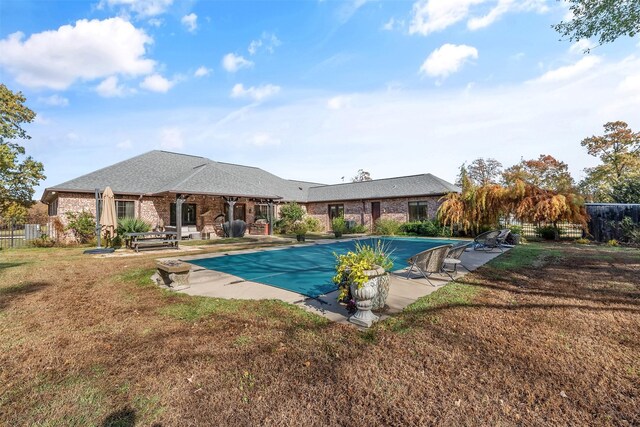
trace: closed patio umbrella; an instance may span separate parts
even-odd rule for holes
[[[102,211],[100,217],[100,223],[106,238],[107,233],[112,238],[115,234],[115,230],[117,226],[117,218],[115,205],[114,194],[110,187],[108,185],[103,192],[102,201]]]

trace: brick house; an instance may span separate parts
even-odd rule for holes
[[[434,218],[442,196],[448,193],[460,191],[458,187],[430,174],[426,174],[343,184],[330,185],[283,179],[259,168],[218,162],[202,157],[154,150],[46,189],[40,201],[49,205],[49,216],[66,223],[65,212],[96,211],[95,190],[110,186],[115,195],[118,218],[129,217],[141,218],[155,227],[172,226],[178,224],[196,226],[197,230],[212,237],[217,229],[216,224],[230,217],[247,221],[251,233],[264,233],[265,227],[256,223],[275,221],[280,205],[292,201],[298,202],[306,209],[307,214],[318,219],[326,230],[330,229],[331,218],[339,215],[369,227],[379,218],[392,218],[401,222]],[[181,221],[177,221],[176,214],[181,210]]]

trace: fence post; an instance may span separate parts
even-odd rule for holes
[[[12,218],[10,221],[10,234],[11,248],[14,248],[14,221]]]

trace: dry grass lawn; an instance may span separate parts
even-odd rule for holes
[[[81,249],[27,249],[0,252],[0,425],[78,426],[95,425],[113,426],[280,425],[640,425],[640,250],[586,246],[531,244],[517,248],[459,282],[448,285],[367,332],[329,322],[279,301],[230,301],[171,294],[150,284],[154,256],[97,259],[81,254]]]

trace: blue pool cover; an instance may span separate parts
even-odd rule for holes
[[[208,269],[222,272],[239,277],[245,280],[265,284],[302,294],[314,298],[336,290],[337,286],[331,280],[335,272],[335,254],[344,254],[354,249],[356,242],[363,244],[376,245],[379,239],[392,250],[391,257],[394,263],[394,270],[401,269],[407,266],[406,260],[412,256],[429,248],[445,244],[455,244],[460,242],[452,240],[440,240],[420,238],[388,238],[384,237],[342,241],[331,243],[267,250],[242,254],[232,254],[188,261],[190,263]]]

